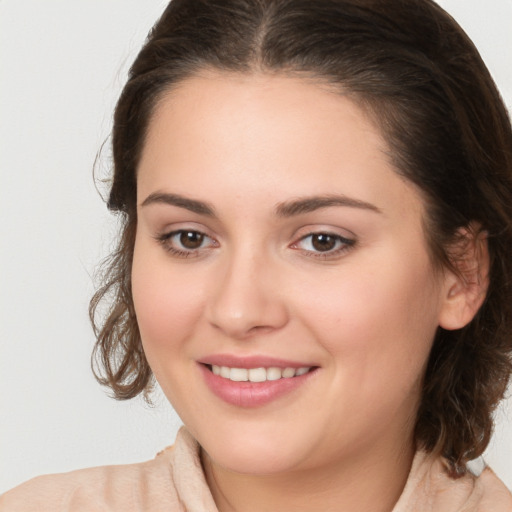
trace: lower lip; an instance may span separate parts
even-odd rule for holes
[[[269,403],[295,390],[308,381],[317,370],[316,368],[303,375],[289,378],[282,378],[274,381],[254,382],[235,382],[214,374],[210,369],[203,364],[199,364],[199,368],[202,373],[206,383],[210,390],[218,397],[229,404],[245,408],[259,407]]]

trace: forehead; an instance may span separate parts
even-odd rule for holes
[[[413,202],[419,200],[414,187],[397,174],[390,161],[388,147],[379,129],[355,102],[324,84],[296,77],[262,74],[245,75],[221,73],[209,73],[188,78],[162,97],[156,106],[149,127],[139,167],[138,185],[139,197],[163,188],[182,194],[194,191],[195,196],[212,195],[220,183],[225,193],[234,196],[244,196],[245,204],[252,198],[274,198],[276,203],[288,196],[336,193],[350,195],[363,201],[382,204],[378,208],[385,210],[392,201],[403,204],[404,192],[413,195]]]
[[[312,78],[262,73],[244,74],[216,72],[206,72],[180,82],[171,90],[162,96],[155,107],[149,127],[149,137],[157,138],[164,128],[180,137],[180,141],[197,142],[200,137],[204,151],[209,148],[208,143],[212,141],[217,146],[222,139],[233,142],[237,139],[238,145],[246,149],[252,147],[260,153],[265,146],[275,155],[284,154],[290,145],[302,139],[309,148],[322,146],[326,150],[330,144],[344,138],[363,135],[366,143],[382,150],[382,158],[388,149],[379,128],[348,95],[333,86]],[[230,153],[236,152],[236,148],[230,147]],[[274,151],[278,144],[281,151]]]

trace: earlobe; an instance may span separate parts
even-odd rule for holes
[[[467,228],[459,229],[458,238],[449,251],[449,255],[453,268],[445,270],[443,297],[443,302],[440,314],[439,323],[440,327],[449,330],[460,329],[470,323],[485,300],[489,283],[489,268],[490,264],[487,237],[487,233],[474,223]]]

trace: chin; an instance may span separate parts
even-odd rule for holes
[[[289,435],[281,434],[275,427],[266,429],[228,427],[223,432],[219,429],[213,429],[205,434],[192,432],[203,449],[214,462],[225,469],[242,474],[274,474],[289,471],[298,466],[305,446],[303,441],[292,439]]]
[[[271,452],[268,450],[263,453],[259,450],[247,449],[238,449],[234,447],[230,449],[214,449],[209,451],[204,446],[203,448],[214,463],[229,471],[241,474],[264,475],[283,473],[287,472],[293,469],[297,466],[296,454],[290,454],[279,452]]]

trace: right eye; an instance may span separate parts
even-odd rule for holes
[[[175,256],[184,258],[196,256],[201,250],[215,247],[219,244],[206,234],[199,231],[187,229],[180,229],[158,236],[158,240],[166,250]]]
[[[292,245],[292,248],[301,250],[306,255],[324,260],[329,259],[336,259],[342,256],[348,251],[353,248],[356,242],[355,239],[350,239],[335,233],[331,233],[326,231],[312,232],[304,236]]]

